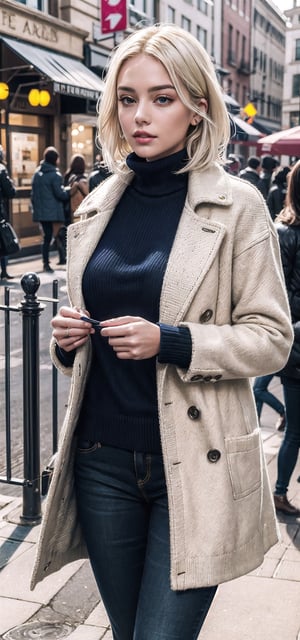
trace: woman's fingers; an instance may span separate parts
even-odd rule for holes
[[[69,351],[80,346],[86,342],[90,334],[95,333],[95,330],[90,323],[85,322],[80,319],[81,315],[89,316],[89,313],[85,310],[68,307],[61,307],[58,313],[52,319],[51,323],[53,330],[52,334],[59,346],[65,350]]]

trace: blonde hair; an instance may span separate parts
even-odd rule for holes
[[[141,53],[149,55],[162,63],[184,105],[202,118],[200,123],[188,129],[186,145],[189,160],[181,172],[185,172],[196,169],[203,169],[215,161],[223,162],[230,135],[230,123],[221,88],[217,80],[213,65],[208,54],[196,38],[183,29],[174,25],[162,24],[139,29],[124,40],[116,49],[110,62],[103,92],[98,104],[98,140],[102,148],[103,157],[110,170],[116,172],[128,171],[124,161],[131,149],[122,134],[118,117],[117,82],[121,68],[125,61]],[[200,98],[206,98],[208,105],[207,114],[199,102]]]

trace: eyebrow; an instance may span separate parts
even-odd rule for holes
[[[170,84],[163,84],[165,85],[160,85],[152,87],[151,86],[148,90],[149,93],[156,91],[167,89],[170,89],[175,90],[175,89],[174,85]],[[122,86],[118,86],[117,89],[118,90],[131,92],[135,93],[135,89],[131,87]]]

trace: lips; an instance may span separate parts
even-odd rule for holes
[[[142,139],[150,139],[156,137],[144,131],[138,131],[133,134],[134,139],[135,138]]]

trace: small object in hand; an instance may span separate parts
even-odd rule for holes
[[[98,327],[99,329],[100,325],[100,321],[86,316],[82,316],[79,318],[83,321],[90,323],[94,328]]]

